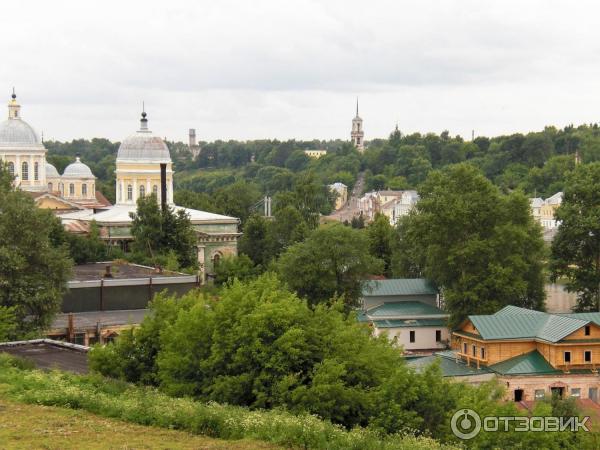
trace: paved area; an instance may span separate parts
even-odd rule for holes
[[[148,278],[157,276],[164,277],[175,277],[185,275],[183,274],[164,270],[159,274],[155,269],[147,267],[131,264],[120,264],[112,262],[106,262],[104,263],[94,263],[78,265],[73,268],[73,272],[72,281],[85,281],[98,280],[103,278],[106,272],[106,267],[110,265],[110,272],[112,276],[109,278],[116,279]]]
[[[64,347],[43,342],[27,343],[18,345],[0,346],[0,351],[32,361],[38,368],[49,370],[55,368],[76,373],[87,373],[88,369],[87,352]]]
[[[361,172],[358,177],[350,196],[347,202],[341,209],[336,211],[329,215],[323,218],[327,221],[331,221],[333,220],[342,222],[347,221],[351,221],[353,217],[358,216],[360,212],[358,205],[358,201],[364,190],[365,177],[363,172]]]

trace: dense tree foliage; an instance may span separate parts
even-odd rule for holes
[[[540,310],[544,309],[543,269],[544,248],[540,227],[531,216],[528,199],[521,193],[503,194],[475,168],[467,164],[451,166],[448,170],[432,172],[420,190],[421,198],[412,212],[399,228],[400,251],[399,258],[415,258],[398,265],[404,269],[409,268],[412,276],[416,271],[433,280],[442,288],[447,308],[451,315],[451,321],[454,326],[468,314],[490,314],[509,304]]]
[[[132,219],[131,232],[134,239],[132,245],[134,254],[150,265],[166,265],[170,255],[174,255],[179,267],[184,268],[195,267],[197,263],[195,248],[197,241],[196,235],[187,213],[182,209],[175,211],[170,205],[163,211],[158,204],[156,196],[152,194],[145,197],[140,197],[137,202],[137,209],[135,213],[131,213]],[[176,269],[174,266],[169,269]]]
[[[600,295],[600,163],[579,166],[570,176],[565,187],[563,202],[556,212],[556,219],[562,223],[552,244],[552,253],[551,268],[554,278],[565,277],[567,281],[566,286],[569,291],[577,293],[577,308],[581,311],[598,311]]]
[[[281,255],[276,268],[284,281],[302,297],[306,298],[310,303],[315,304],[329,301],[336,296],[342,297],[347,306],[355,306],[360,296],[363,281],[371,274],[380,273],[383,269],[383,262],[370,254],[368,237],[361,231],[339,224],[332,224],[319,228],[314,231],[302,242],[297,243],[288,248],[286,252]]]
[[[10,176],[3,166],[0,166],[0,333],[10,338],[20,337],[38,331],[47,327],[60,306],[72,265],[67,247],[54,241],[53,236],[60,223],[49,210],[37,209],[31,196],[26,193],[12,189]],[[13,317],[17,322],[12,322]]]
[[[152,311],[139,328],[124,332],[115,343],[93,348],[90,355],[90,365],[93,371],[128,381],[154,385],[169,395],[264,409],[280,408],[295,413],[309,413],[349,428],[360,424],[380,433],[414,432],[428,434],[443,441],[457,443],[449,428],[451,415],[462,408],[472,408],[482,416],[521,416],[513,403],[501,403],[503,389],[493,381],[476,387],[443,379],[436,363],[417,373],[409,368],[401,355],[385,336],[374,338],[368,327],[357,322],[354,315],[346,315],[340,304],[322,305],[313,308],[289,291],[270,273],[248,283],[234,282],[222,290],[219,300],[193,291],[178,299],[161,294],[153,300]],[[469,442],[471,448],[518,448],[539,449],[586,448],[587,433],[517,433],[511,432],[482,432]],[[573,413],[572,405],[540,402],[534,411],[541,415]]]

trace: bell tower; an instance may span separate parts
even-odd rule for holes
[[[357,98],[356,107],[356,116],[353,118],[352,123],[351,139],[352,143],[360,152],[364,152],[364,137],[363,122],[359,115],[358,104],[358,100]]]

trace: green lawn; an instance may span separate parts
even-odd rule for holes
[[[103,418],[84,411],[17,403],[0,398],[0,449],[7,449],[129,449],[171,449],[236,450],[273,449],[280,448],[273,445],[250,440],[230,441],[208,438],[179,431],[136,425],[116,420]]]

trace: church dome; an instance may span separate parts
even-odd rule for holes
[[[0,124],[0,146],[37,146],[41,144],[41,142],[38,136],[31,126],[24,121],[18,118],[10,118]]]
[[[48,163],[46,163],[46,177],[49,178],[59,178],[60,176],[56,168],[52,164]]]
[[[62,177],[69,178],[95,178],[95,177],[88,166],[80,161],[80,157],[78,155],[75,162],[70,164],[66,167]]]
[[[171,161],[169,150],[162,138],[154,135],[147,127],[146,113],[143,111],[140,130],[135,134],[124,139],[119,148],[116,161],[141,162],[170,163]]]

